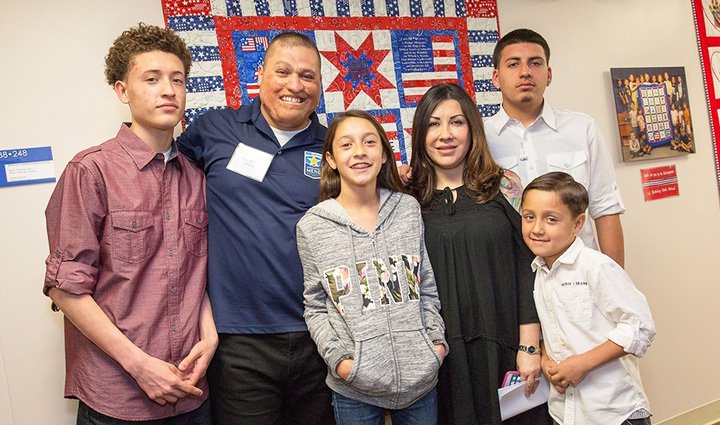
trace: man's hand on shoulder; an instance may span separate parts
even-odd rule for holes
[[[403,185],[407,186],[412,180],[412,169],[409,165],[405,164],[401,164],[401,165],[397,167],[398,173]]]

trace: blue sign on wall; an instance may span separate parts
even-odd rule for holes
[[[52,182],[56,182],[55,172],[51,147],[45,147],[23,148],[0,150],[0,187]]]

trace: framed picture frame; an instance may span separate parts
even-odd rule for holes
[[[720,2],[716,0],[693,0],[692,4],[699,50],[704,80],[706,96],[709,108],[709,118],[711,125],[711,133],[715,162],[717,182],[720,189],[720,141],[718,137],[720,133]]]
[[[611,68],[610,72],[612,80],[613,95],[616,107],[620,145],[624,162],[630,162],[687,155],[695,152],[695,142],[684,67],[637,67],[635,68]]]

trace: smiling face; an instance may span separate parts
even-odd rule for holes
[[[469,125],[459,102],[453,99],[448,99],[439,103],[430,116],[425,143],[427,153],[437,172],[456,173],[462,173],[471,141]]]
[[[367,119],[355,117],[347,117],[339,124],[335,132],[332,144],[332,152],[327,152],[325,158],[331,168],[338,171],[340,178],[340,192],[368,188],[375,190],[377,186],[377,179],[383,165],[387,160],[381,138],[375,126]]]
[[[542,45],[524,42],[507,45],[501,52],[497,67],[493,72],[493,84],[502,91],[503,107],[510,112],[515,110],[528,111],[539,109],[542,105],[545,88],[550,84],[552,77],[552,72],[549,66]]]
[[[522,204],[522,232],[524,241],[534,254],[544,259],[548,267],[551,268],[556,259],[566,251],[582,228],[585,221],[585,213],[574,216],[568,207],[561,200],[556,192],[540,190],[535,189],[525,192]]]
[[[300,45],[289,45],[279,44],[273,46],[267,54],[259,73],[261,109],[263,116],[272,127],[287,131],[299,130],[307,126],[309,118],[319,103],[321,82],[320,63],[317,52],[311,48]]]
[[[173,54],[159,51],[151,51],[136,55],[132,62],[125,81],[117,81],[114,87],[118,98],[124,103],[129,105],[132,118],[132,130],[144,140],[146,135],[171,133],[181,119],[184,111],[186,95],[184,66],[179,58]]]

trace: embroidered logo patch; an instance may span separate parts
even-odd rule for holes
[[[321,174],[321,170],[322,156],[321,154],[309,151],[304,151],[304,174],[308,177],[314,179],[319,179]]]

